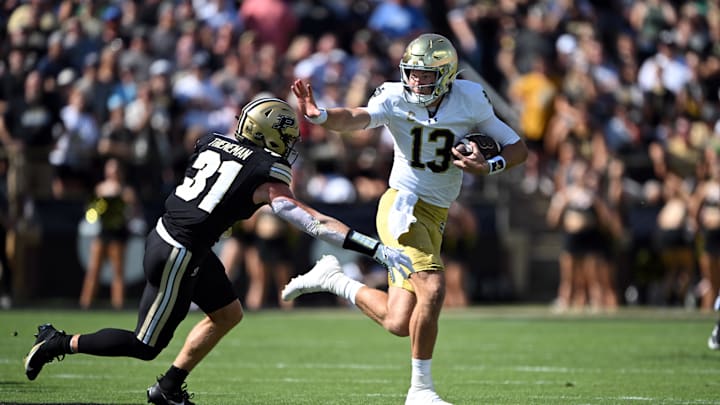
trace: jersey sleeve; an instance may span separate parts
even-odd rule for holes
[[[292,174],[291,167],[287,164],[280,161],[277,161],[270,166],[269,176],[271,180],[272,179],[290,186],[292,179]]]
[[[511,128],[496,116],[492,115],[491,117],[483,121],[478,124],[478,129],[490,136],[504,146],[518,142],[520,139],[519,135]]]
[[[202,136],[197,139],[195,143],[194,152],[197,153],[206,147],[211,141],[217,137],[221,136],[217,135],[211,133]]]
[[[462,106],[458,108],[465,108],[465,114],[476,118],[475,130],[485,133],[496,140],[503,146],[515,143],[520,140],[519,135],[511,128],[496,116],[492,105],[482,85],[478,83],[464,80],[462,81],[456,81],[459,90],[462,94]]]
[[[463,99],[467,102],[466,106],[472,109],[472,114],[476,119],[478,123],[488,119],[491,119],[494,115],[493,107],[489,99],[485,90],[481,84],[470,81],[462,81],[462,87],[464,95]]]
[[[384,125],[388,122],[387,117],[390,115],[386,112],[393,110],[387,106],[390,104],[390,94],[394,89],[391,83],[383,83],[382,85],[376,88],[367,105],[364,109],[367,111],[370,116],[370,121],[366,128],[375,128]]]

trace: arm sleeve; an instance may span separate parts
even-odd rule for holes
[[[293,201],[285,198],[274,198],[270,204],[273,212],[278,216],[291,224],[298,229],[308,234],[313,237],[327,242],[338,247],[342,247],[346,236],[347,236],[347,231],[340,230],[328,223],[324,223],[318,218]]]

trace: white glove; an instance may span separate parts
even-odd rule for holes
[[[397,269],[404,279],[407,279],[411,273],[415,272],[409,257],[403,253],[402,249],[392,248],[380,243],[377,248],[373,256],[376,261],[385,266],[388,270],[392,281],[395,282],[395,276],[392,269]]]

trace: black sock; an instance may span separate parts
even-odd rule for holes
[[[72,354],[73,352],[70,346],[70,342],[72,338],[72,335],[62,336],[57,338],[50,343],[54,345],[53,349],[58,352],[65,354]]]
[[[189,372],[185,370],[178,368],[173,365],[168,370],[160,380],[159,382],[161,389],[172,392],[180,390],[185,379],[188,376]]]
[[[93,333],[83,334],[78,337],[78,353],[82,353],[100,356],[123,356],[132,357],[144,360],[151,360],[155,358],[161,349],[155,348],[142,343],[135,335],[133,331],[109,328],[105,328]]]

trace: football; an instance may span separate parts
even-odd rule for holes
[[[469,142],[474,142],[485,159],[489,159],[500,154],[502,150],[502,146],[493,138],[483,133],[476,132],[465,135],[458,143],[455,144],[455,148],[466,157],[472,153],[472,148]]]

